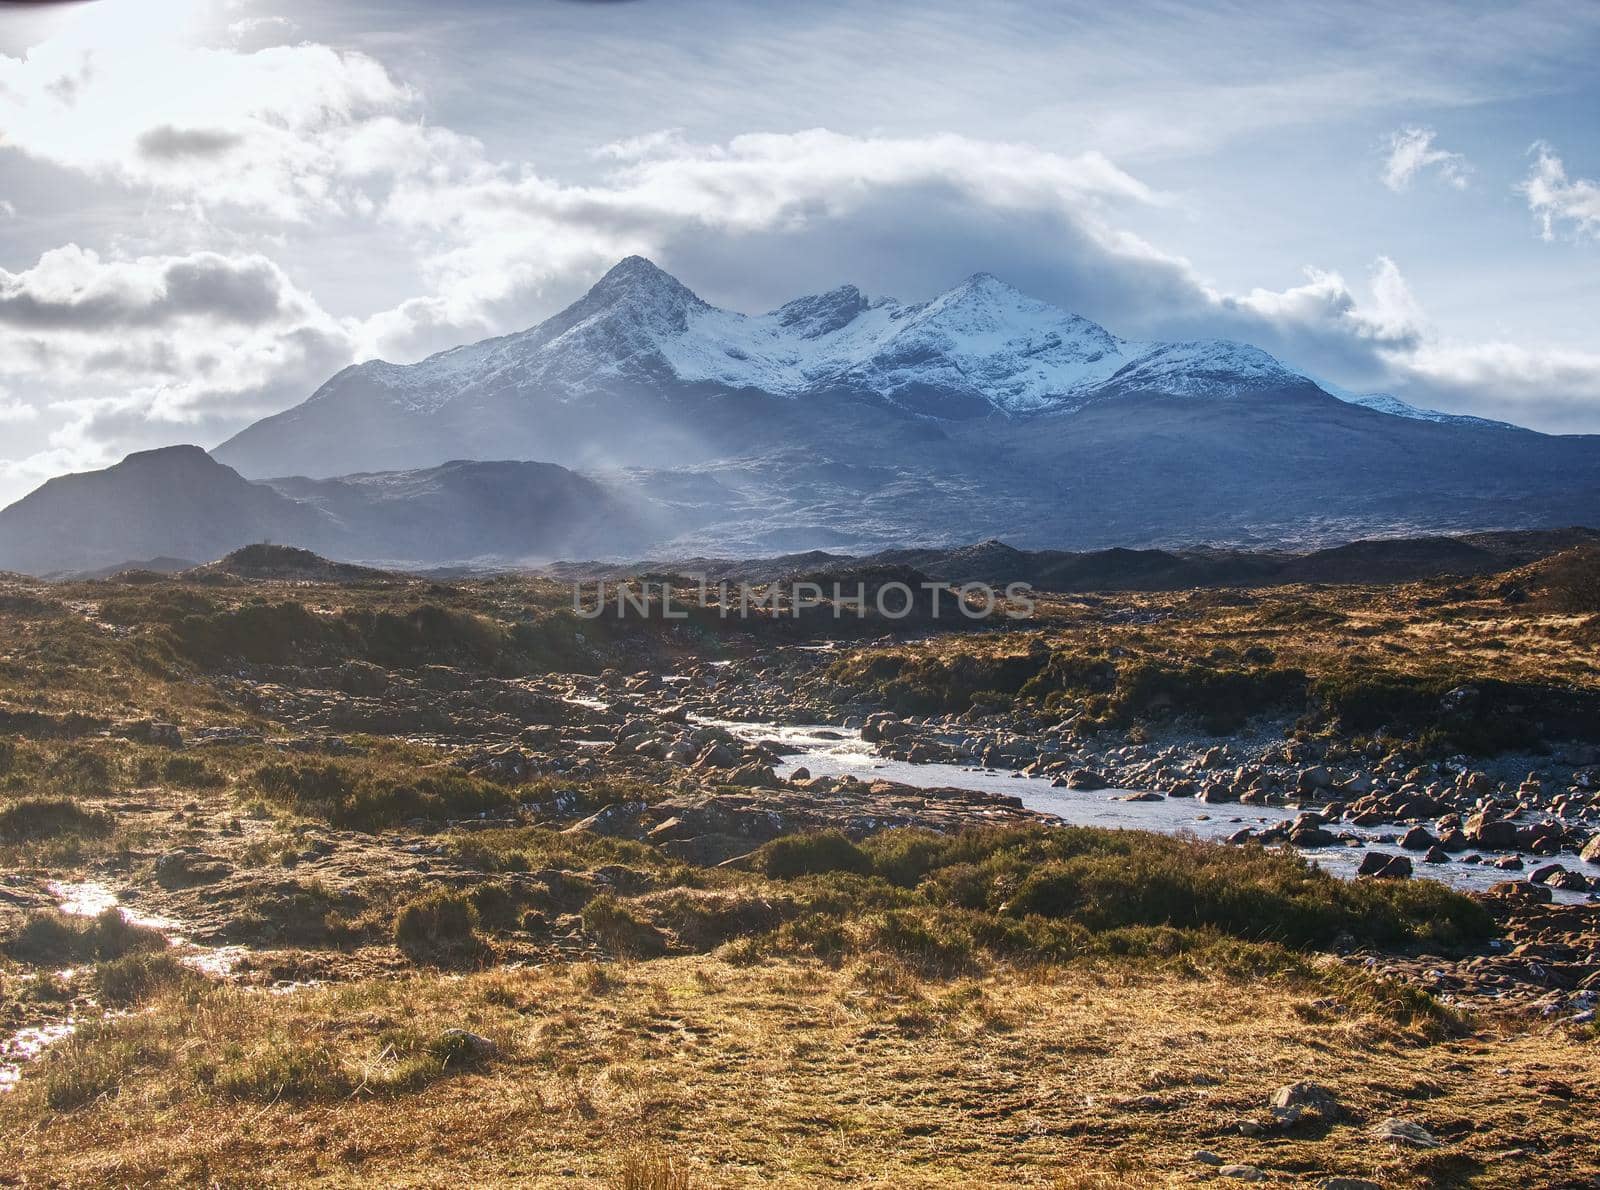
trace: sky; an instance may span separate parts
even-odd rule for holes
[[[850,281],[871,294],[920,301],[982,270],[1134,338],[1230,337],[1254,343],[1333,385],[1560,433],[1600,433],[1600,52],[1600,4],[1582,1],[1322,5],[1136,0],[1125,4],[936,0],[453,0],[100,0],[55,4],[0,2],[0,504],[57,474],[108,465],[131,451],[183,442],[213,446],[252,421],[300,402],[343,365],[375,357],[406,363],[455,344],[530,326],[572,301],[622,255],[646,254],[712,303],[753,312]]]

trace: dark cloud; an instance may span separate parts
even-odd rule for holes
[[[240,144],[243,138],[237,134],[220,129],[180,128],[170,125],[162,125],[147,131],[140,136],[137,143],[140,154],[146,158],[161,161],[202,160],[222,157]]]
[[[264,259],[234,261],[218,256],[203,255],[173,263],[165,272],[165,303],[175,312],[206,315],[245,325],[255,325],[272,321],[284,311],[284,276]]]
[[[93,332],[157,326],[177,318],[201,317],[243,326],[266,325],[287,313],[289,281],[264,257],[229,258],[212,252],[163,261],[102,262],[96,255],[71,247],[46,254],[35,269],[14,275],[0,271],[0,323],[35,331],[57,330]],[[64,282],[57,270],[70,274]]]

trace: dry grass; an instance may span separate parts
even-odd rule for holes
[[[613,966],[601,982],[587,969],[554,968],[370,983],[273,997],[235,990],[168,999],[60,1052],[0,1105],[14,1167],[39,1184],[142,1184],[208,1181],[679,1187],[789,1184],[1114,1186],[1178,1184],[1200,1170],[1190,1155],[1201,1147],[1297,1182],[1334,1174],[1372,1178],[1387,1186],[1523,1186],[1559,1171],[1600,1170],[1600,1143],[1589,1124],[1599,1083],[1589,1046],[1558,1033],[1531,1032],[1420,1043],[1373,1015],[1305,1010],[1296,993],[1275,984],[1167,976],[1114,965],[986,973],[964,980],[926,982],[883,962],[835,969],[789,960],[740,968],[702,957]],[[1240,1136],[1239,1121],[1262,1118],[1274,1087],[1308,1077],[1332,1087],[1350,1118],[1327,1131]],[[458,1071],[429,1060],[428,1040],[447,1027],[465,1027],[499,1042],[498,1054]],[[1395,1151],[1365,1134],[1388,1115],[1416,1119],[1448,1143],[1433,1154]]]

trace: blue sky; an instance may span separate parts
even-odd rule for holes
[[[1560,432],[1600,432],[1600,6],[1588,2],[1504,4],[1146,4],[752,3],[747,0],[367,0],[98,0],[49,8],[0,6],[0,501],[62,471],[106,464],[130,450],[186,440],[210,445],[255,418],[299,401],[341,365],[374,355],[398,360],[534,323],[576,296],[618,256],[643,251],[710,300],[752,311],[846,281],[911,301],[984,269],[1130,336],[1245,338],[1336,384]]]

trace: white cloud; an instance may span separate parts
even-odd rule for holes
[[[228,34],[237,42],[275,40],[281,40],[293,35],[299,28],[293,20],[281,15],[244,17],[229,24],[227,28]]]
[[[270,46],[249,52],[193,46],[156,30],[134,36],[134,44],[106,44],[106,31],[89,22],[35,47],[23,58],[0,57],[0,143],[44,161],[188,200],[203,209],[231,208],[284,221],[304,221],[319,213],[357,210],[371,175],[428,168],[437,158],[471,150],[471,142],[420,123],[416,92],[394,80],[380,63],[365,54],[312,44]]]
[[[462,333],[524,324],[533,309],[548,310],[550,294],[571,294],[572,287],[630,252],[668,259],[686,239],[721,237],[752,247],[759,240],[801,242],[811,231],[867,218],[892,195],[914,208],[919,198],[954,199],[973,212],[1047,219],[1097,243],[1097,251],[1131,260],[1160,254],[1110,227],[1105,215],[1119,205],[1161,203],[1162,197],[1098,153],[1067,157],[1020,145],[984,142],[952,135],[918,138],[855,137],[817,128],[793,134],[751,134],[720,144],[695,144],[669,134],[604,147],[603,156],[619,163],[599,183],[569,185],[522,167],[458,157],[451,165],[399,178],[378,211],[379,219],[432,246],[420,262],[432,294],[370,320],[366,341],[377,352],[457,341]],[[912,209],[895,217],[903,230],[918,218]]]
[[[1537,159],[1527,178],[1516,189],[1525,196],[1531,212],[1539,219],[1542,238],[1548,242],[1556,238],[1557,224],[1568,224],[1575,236],[1587,235],[1600,237],[1600,182],[1588,179],[1569,179],[1563,161],[1549,144],[1540,141],[1532,147]]]
[[[0,378],[10,390],[30,392],[29,410],[52,421],[51,446],[83,453],[85,439],[121,442],[188,431],[204,436],[296,402],[351,357],[350,332],[295,285],[274,262],[259,254],[229,255],[214,252],[108,259],[71,243],[44,253],[32,267],[16,273],[0,270]]]
[[[0,389],[0,424],[13,423],[36,420],[38,416],[38,410],[33,406],[26,404],[15,398],[6,396]]]
[[[1471,168],[1462,154],[1435,147],[1436,132],[1430,128],[1412,126],[1394,132],[1389,138],[1387,155],[1381,176],[1385,185],[1396,193],[1408,189],[1414,179],[1426,170],[1434,170],[1440,179],[1458,189],[1465,189],[1469,183]]]

